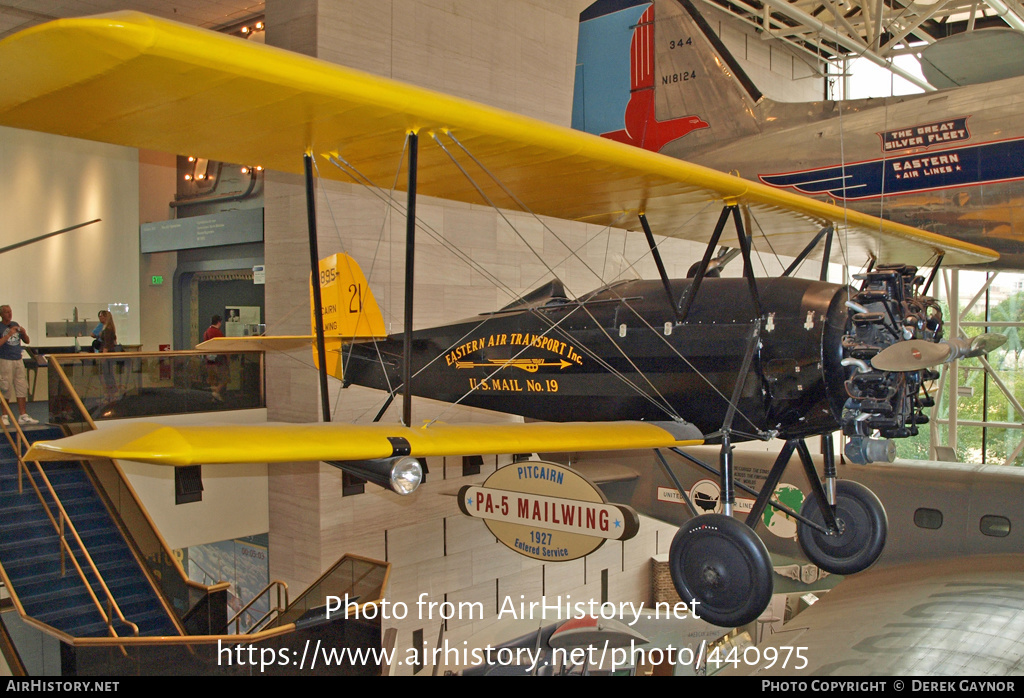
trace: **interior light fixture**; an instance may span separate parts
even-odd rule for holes
[[[194,156],[187,156],[187,160],[191,167],[184,167],[187,171],[183,174],[185,181],[194,181],[213,180],[215,173],[210,171],[210,161],[205,158],[201,158]]]

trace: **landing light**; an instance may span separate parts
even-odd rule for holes
[[[403,495],[410,494],[417,489],[422,480],[423,473],[421,465],[418,460],[410,457],[401,457],[392,467],[390,473],[390,485],[393,491]]]
[[[407,456],[386,459],[353,461],[329,461],[329,464],[339,468],[349,473],[391,490],[400,495],[407,495],[413,493],[421,483],[423,478],[422,466],[417,459]]]

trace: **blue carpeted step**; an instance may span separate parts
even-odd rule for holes
[[[0,558],[11,579],[12,586],[30,615],[74,636],[101,636],[109,633],[92,597],[68,556],[64,556],[65,575],[61,575],[61,555],[58,535],[27,478],[22,477],[23,490],[19,494],[17,464],[9,445],[0,439],[0,539]],[[89,478],[77,462],[43,463],[46,478],[72,522],[104,582],[124,615],[139,627],[141,634],[161,635],[176,634],[175,628]],[[107,596],[72,537],[68,535],[69,542],[100,604],[106,608]],[[58,509],[49,490],[32,464],[29,470],[54,516]],[[61,438],[59,429],[40,427],[26,433],[31,440]],[[118,634],[131,634],[127,627],[119,627]]]

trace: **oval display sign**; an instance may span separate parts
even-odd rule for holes
[[[483,519],[489,529],[503,544],[522,555],[546,561],[566,561],[580,558],[596,550],[608,539],[625,540],[634,537],[639,528],[639,518],[633,509],[625,505],[610,504],[596,485],[579,473],[569,468],[547,462],[529,461],[509,465],[498,469],[481,485],[465,486],[459,492],[459,506],[463,513],[471,517]]]

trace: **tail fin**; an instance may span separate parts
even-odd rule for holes
[[[311,304],[312,313],[320,312],[323,319],[328,373],[339,380],[343,379],[342,350],[347,343],[383,338],[387,335],[382,314],[360,266],[353,258],[345,254],[334,254],[319,261],[319,279],[321,295],[321,306],[318,310]],[[320,367],[315,346],[313,351],[314,361]],[[314,331],[316,318],[312,315]]]
[[[692,153],[716,142],[758,132],[758,124],[752,113],[763,96],[689,0],[599,0],[581,13],[572,127],[662,153],[675,150]]]

